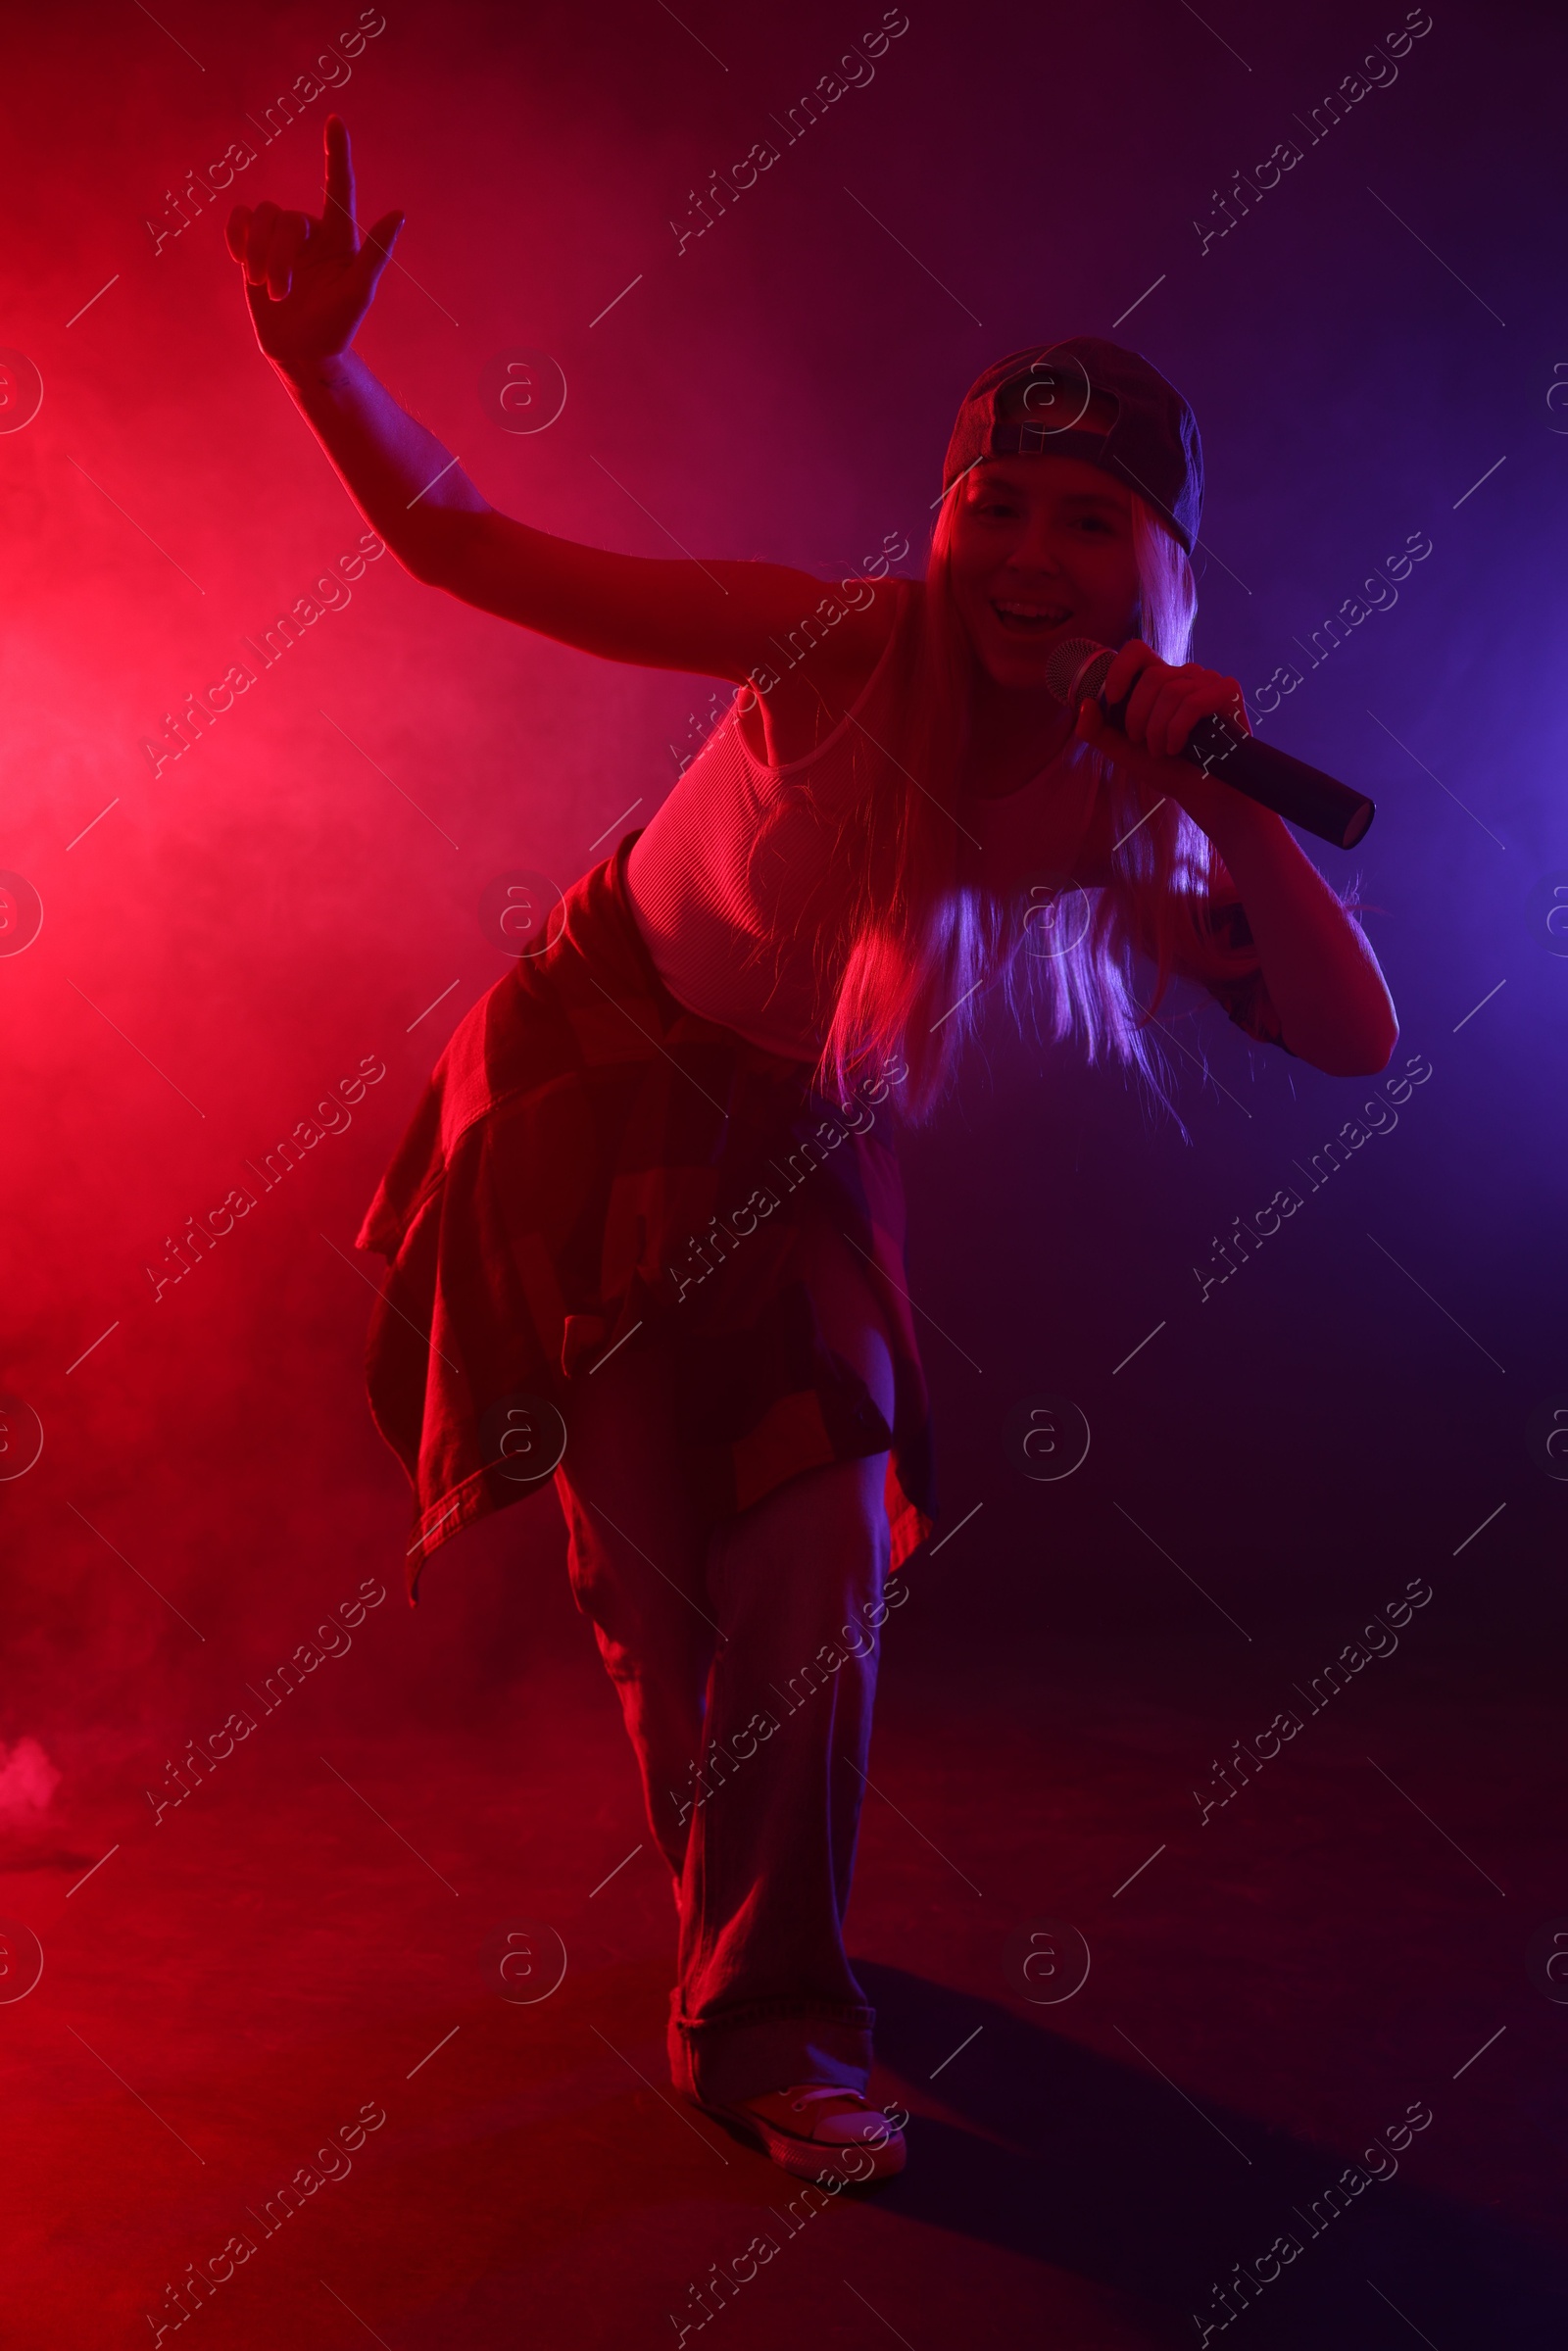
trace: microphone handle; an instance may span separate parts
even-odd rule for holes
[[[1217,712],[1196,724],[1181,758],[1301,828],[1341,849],[1353,848],[1364,836],[1375,814],[1374,801],[1295,758],[1237,731]],[[1127,706],[1125,701],[1113,708],[1101,704],[1107,720],[1120,726]]]

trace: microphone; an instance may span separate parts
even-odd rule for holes
[[[1311,766],[1236,730],[1219,714],[1210,714],[1195,725],[1181,758],[1308,832],[1342,849],[1351,848],[1363,838],[1375,814],[1375,803]],[[1120,730],[1130,696],[1115,706],[1105,706],[1100,695],[1115,654],[1086,638],[1063,640],[1052,650],[1046,668],[1046,685],[1057,701],[1074,707],[1093,698],[1106,720]]]

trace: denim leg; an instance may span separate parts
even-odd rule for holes
[[[556,1480],[569,1534],[568,1568],[575,1604],[590,1620],[639,1766],[649,1825],[678,1888],[684,1864],[697,1760],[703,1739],[704,1692],[717,1633],[705,1584],[707,1530],[688,1494],[673,1420],[673,1374],[662,1347],[632,1345],[599,1373],[573,1405],[565,1451]]]
[[[723,1634],[710,1672],[701,1800],[693,1815],[683,1880],[680,1982],[672,1998],[668,2039],[672,2080],[707,2102],[728,2104],[801,2082],[831,2082],[863,2091],[868,2079],[874,2015],[847,1958],[843,1938],[867,1760],[890,1540],[884,1499],[886,1453],[804,1472],[715,1530],[710,1543],[708,1587]],[[858,1261],[836,1230],[816,1224],[801,1233],[796,1264],[808,1287],[824,1342],[858,1373],[886,1420],[893,1420],[893,1361],[880,1307]]]
[[[801,1474],[715,1532],[710,1547],[709,1589],[727,1639],[715,1654],[709,1683],[704,1764],[682,1881],[679,1986],[672,1998],[668,2044],[673,2080],[708,2103],[728,2104],[799,2082],[824,2081],[862,2090],[868,2081],[874,2014],[849,1962],[843,1938],[868,1751],[889,1537],[883,1497],[886,1454]]]
[[[889,1538],[884,1499],[887,1454],[806,1471],[714,1529],[704,1523],[688,1492],[674,1421],[675,1368],[652,1334],[609,1361],[574,1399],[557,1484],[570,1535],[569,1567],[576,1605],[591,1620],[639,1764],[650,1827],[677,1883],[681,1917],[679,1982],[672,1995],[667,2046],[673,2082],[709,2103],[728,2104],[802,2081],[866,2086],[874,2015],[847,1958],[843,1939],[869,1740]],[[799,1258],[826,1343],[858,1372],[887,1420],[893,1413],[891,1354],[876,1300],[840,1237],[820,1229],[801,1235]]]

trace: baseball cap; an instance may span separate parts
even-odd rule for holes
[[[1060,454],[1093,465],[1137,492],[1158,513],[1190,555],[1198,538],[1203,484],[1201,447],[1196,419],[1187,400],[1141,354],[1094,336],[1074,336],[1046,347],[1026,348],[993,364],[975,380],[959,409],[942,472],[944,495],[981,457]],[[1097,416],[1109,413],[1108,429],[1093,429],[1087,421],[1092,410]]]

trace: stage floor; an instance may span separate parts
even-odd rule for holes
[[[879,2019],[877,2090],[911,2109],[908,2172],[874,2191],[789,2215],[798,2187],[672,2096],[662,2051],[674,1925],[666,1878],[648,1841],[613,1699],[582,1626],[563,1607],[549,1646],[472,1727],[349,1721],[324,1668],[157,1824],[138,1790],[149,1759],[104,1725],[78,1736],[53,1810],[14,1842],[4,1911],[41,1938],[42,1979],[0,2011],[8,2072],[8,2339],[32,2351],[175,2340],[173,2284],[208,2267],[201,2341],[328,2351],[373,2339],[397,2351],[672,2344],[714,2328],[736,2346],[1036,2344],[1112,2351],[1224,2339],[1257,2346],[1519,2350],[1568,2341],[1562,2206],[1568,2011],[1531,1984],[1525,1946],[1568,1902],[1561,1867],[1561,1744],[1545,1702],[1411,1632],[1399,1656],[1369,1668],[1205,1823],[1191,1789],[1269,1716],[1235,1699],[1235,1661],[1214,1635],[1063,1639],[1025,1674],[1005,1630],[956,1667],[891,1629],[850,1938]],[[531,2002],[500,1996],[492,1937],[543,1926],[564,1943],[564,1980]],[[1031,2001],[1016,1939],[1066,1927],[1087,1938],[1090,1975],[1068,1999]],[[422,1634],[393,1597],[360,1637],[363,1672]],[[707,2323],[702,2281],[738,2261],[745,2276]],[[1255,2278],[1230,2327],[1214,2295],[1239,2266]],[[743,2258],[760,2229],[779,2247],[759,2269]],[[1282,2269],[1266,2255],[1282,2233],[1301,2248]]]

